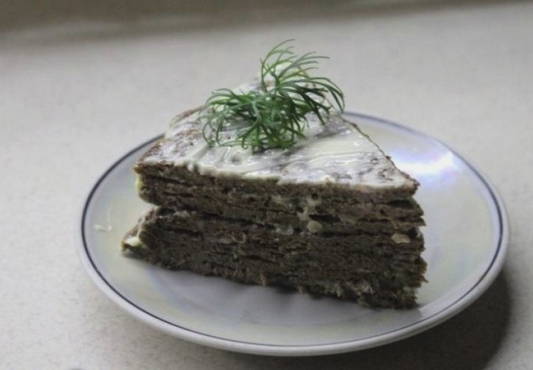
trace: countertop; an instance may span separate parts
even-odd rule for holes
[[[3,173],[0,182],[0,251],[0,369],[9,369],[363,369],[533,369],[532,261],[533,168],[533,3],[517,1],[386,1],[310,0],[258,2],[239,0],[217,1],[105,1],[75,2],[56,0],[39,3],[28,1],[0,3],[0,163]],[[511,227],[511,244],[503,272],[481,298],[458,316],[420,335],[382,347],[354,353],[314,358],[277,358],[231,353],[187,343],[151,328],[129,316],[99,292],[84,271],[76,253],[81,204],[97,178],[116,159],[136,145],[163,131],[173,114],[200,103],[213,88],[236,85],[254,75],[258,59],[272,44],[294,37],[301,49],[315,50],[332,58],[323,65],[323,72],[342,84],[349,109],[395,120],[439,138],[470,159],[492,180],[507,205]]]

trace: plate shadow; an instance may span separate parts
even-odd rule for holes
[[[278,370],[300,368],[308,370],[331,369],[388,369],[433,370],[466,369],[473,370],[484,369],[499,348],[503,338],[505,338],[512,309],[512,301],[504,267],[502,272],[491,286],[472,306],[448,321],[428,331],[407,339],[381,347],[345,354],[315,357],[302,357],[288,358],[260,356],[223,352],[225,356],[232,357],[232,362],[241,362],[245,369],[274,369]]]

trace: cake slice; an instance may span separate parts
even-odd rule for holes
[[[212,146],[205,139],[201,119],[204,107],[183,113],[175,120],[166,134],[136,163],[137,185],[140,197],[154,206],[126,236],[123,242],[124,251],[166,268],[189,270],[200,274],[217,276],[244,283],[287,287],[299,291],[351,300],[374,307],[409,308],[416,304],[416,290],[424,280],[426,265],[421,255],[425,245],[419,229],[424,223],[421,208],[413,198],[418,186],[417,181],[398,169],[387,155],[353,123],[338,114],[328,115],[325,123],[313,114],[306,115],[305,136],[288,149],[272,148],[257,152],[240,146]]]

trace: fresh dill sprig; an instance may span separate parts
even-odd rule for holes
[[[247,91],[239,91],[227,89],[218,89],[212,93],[200,118],[203,123],[203,136],[210,146],[232,146],[239,145],[255,152],[275,148],[286,149],[291,147],[301,138],[305,137],[304,132],[307,125],[307,115],[313,113],[323,125],[327,123],[327,117],[336,107],[341,113],[344,109],[344,96],[339,87],[328,78],[311,76],[309,72],[316,69],[320,60],[328,57],[316,55],[313,51],[300,56],[294,53],[293,48],[290,44],[290,39],[277,45],[261,60],[258,86]]]

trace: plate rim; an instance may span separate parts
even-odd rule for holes
[[[507,212],[502,198],[490,180],[467,159],[442,141],[417,130],[389,120],[366,114],[346,111],[344,115],[369,120],[394,127],[431,141],[446,148],[456,156],[477,176],[488,192],[497,212],[499,224],[499,236],[496,250],[489,265],[476,282],[469,290],[447,306],[428,317],[392,331],[365,338],[332,343],[309,345],[282,345],[247,342],[203,333],[177,325],[157,316],[136,304],[124,296],[110,283],[104,277],[91,257],[86,239],[85,230],[87,211],[93,199],[94,195],[102,183],[115,168],[131,155],[161,137],[159,135],[136,146],[116,160],[98,179],[89,192],[83,203],[81,210],[81,233],[79,234],[78,253],[86,271],[95,285],[109,298],[121,308],[137,319],[176,337],[199,344],[230,351],[255,354],[285,356],[306,356],[332,354],[366,349],[394,342],[415,335],[431,328],[454,316],[472,304],[492,283],[502,269],[508,249],[509,229]]]

